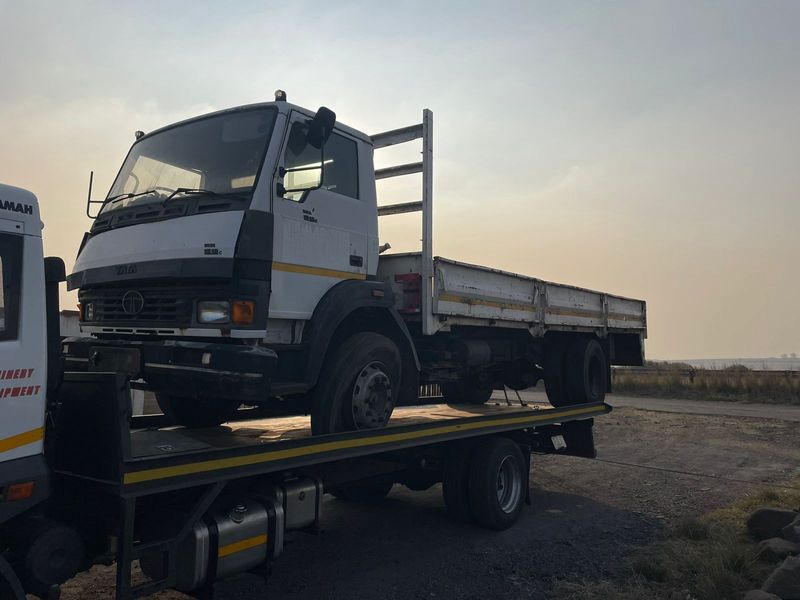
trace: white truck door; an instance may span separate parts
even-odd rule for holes
[[[24,228],[22,222],[0,218],[0,462],[42,453],[46,381],[46,340],[44,296],[44,271],[40,236],[10,232]]]
[[[334,285],[346,279],[366,279],[368,259],[368,236],[370,229],[370,210],[359,194],[358,154],[359,144],[344,133],[335,129],[326,144],[321,187],[310,191],[284,194],[274,200],[274,237],[270,318],[308,320],[322,296]],[[306,115],[294,111],[290,119],[289,131],[280,163],[286,169],[319,164],[320,151],[304,143]],[[304,172],[300,171],[291,175],[302,178]]]

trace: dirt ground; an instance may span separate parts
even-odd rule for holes
[[[517,525],[506,532],[490,532],[449,520],[442,503],[440,485],[425,492],[411,492],[397,485],[385,502],[377,505],[353,505],[325,496],[322,531],[318,535],[290,534],[283,556],[277,560],[267,593],[253,586],[228,597],[246,600],[274,598],[297,600],[340,599],[353,600],[379,598],[383,600],[453,598],[535,599],[553,598],[553,586],[559,581],[594,581],[619,577],[627,571],[626,559],[634,550],[657,538],[666,526],[684,517],[699,515],[729,503],[764,484],[779,484],[800,473],[800,421],[736,416],[686,414],[621,406],[596,422],[596,440],[600,461],[561,456],[535,456],[532,465],[532,506],[527,507]],[[63,600],[112,597],[113,569],[97,568],[63,587]],[[163,600],[185,599],[172,591],[154,596]],[[653,468],[643,468],[615,463],[633,463]],[[711,477],[679,473],[703,473]]]

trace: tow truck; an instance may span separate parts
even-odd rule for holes
[[[397,484],[421,491],[441,482],[445,505],[454,517],[491,529],[512,527],[527,501],[531,452],[562,452],[594,457],[593,419],[611,411],[603,402],[547,408],[488,403],[470,407],[439,405],[400,407],[388,427],[312,435],[308,416],[274,417],[257,408],[240,408],[223,427],[189,428],[174,425],[165,415],[132,416],[131,389],[138,375],[136,348],[119,348],[78,371],[67,370],[58,324],[59,285],[66,277],[62,259],[42,256],[42,226],[36,196],[22,189],[0,184],[0,537],[0,598],[22,600],[26,593],[46,600],[58,599],[61,584],[95,564],[116,564],[116,599],[129,600],[173,588],[200,598],[218,598],[226,581],[244,574],[266,578],[281,552],[286,538],[300,531],[312,533],[321,521],[326,492],[346,501],[378,501]],[[142,572],[132,572],[137,561]]]
[[[274,101],[237,107],[172,124],[149,133],[139,132],[105,200],[88,200],[87,215],[95,218],[83,241],[67,286],[78,289],[84,338],[68,345],[70,368],[81,369],[93,358],[134,349],[141,380],[155,393],[162,411],[186,426],[219,425],[243,402],[311,415],[314,433],[384,427],[396,406],[416,402],[418,385],[438,384],[449,403],[482,404],[499,388],[525,389],[542,380],[553,406],[601,402],[611,385],[610,365],[642,365],[646,332],[646,302],[433,256],[433,112],[425,109],[420,123],[371,135],[344,125],[326,106],[314,111],[290,103],[280,89]],[[380,239],[379,219],[421,212],[421,251],[390,254],[391,240]],[[376,182],[421,174],[420,198],[400,203],[378,196]],[[374,154],[385,148],[421,143],[421,161],[375,168]],[[487,219],[501,219],[486,202]]]

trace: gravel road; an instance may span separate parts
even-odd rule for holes
[[[421,494],[396,486],[384,503],[370,506],[348,504],[326,496],[322,530],[318,535],[292,534],[270,580],[267,595],[254,589],[230,596],[244,600],[269,598],[290,600],[446,598],[551,599],[553,586],[558,580],[587,581],[612,578],[624,572],[626,556],[652,540],[673,521],[721,507],[762,484],[780,483],[800,473],[800,420],[796,407],[611,397],[614,412],[596,421],[596,439],[600,461],[561,456],[535,456],[532,467],[532,502],[516,526],[505,532],[490,532],[451,521],[444,510],[439,485]],[[64,587],[63,600],[110,597],[114,582],[111,568],[97,568]],[[172,592],[156,595],[163,600],[186,599],[182,594]]]

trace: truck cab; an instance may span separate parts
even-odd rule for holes
[[[121,344],[141,349],[141,369],[149,385],[159,392],[161,407],[181,421],[198,425],[218,422],[241,402],[262,403],[270,397],[307,391],[318,377],[319,367],[309,370],[308,362],[321,360],[308,351],[309,338],[327,346],[337,323],[362,306],[390,309],[391,290],[377,282],[378,223],[371,137],[335,121],[335,115],[325,107],[315,113],[287,102],[281,93],[276,101],[216,112],[137,136],[80,249],[67,288],[79,290],[82,332],[93,338],[65,344],[72,366],[87,365]],[[323,303],[332,288],[347,282],[363,284],[343,290]],[[407,336],[400,318],[393,320],[391,336]],[[275,349],[291,351],[280,362]],[[328,316],[312,319],[322,309]],[[316,331],[304,331],[314,321]]]

